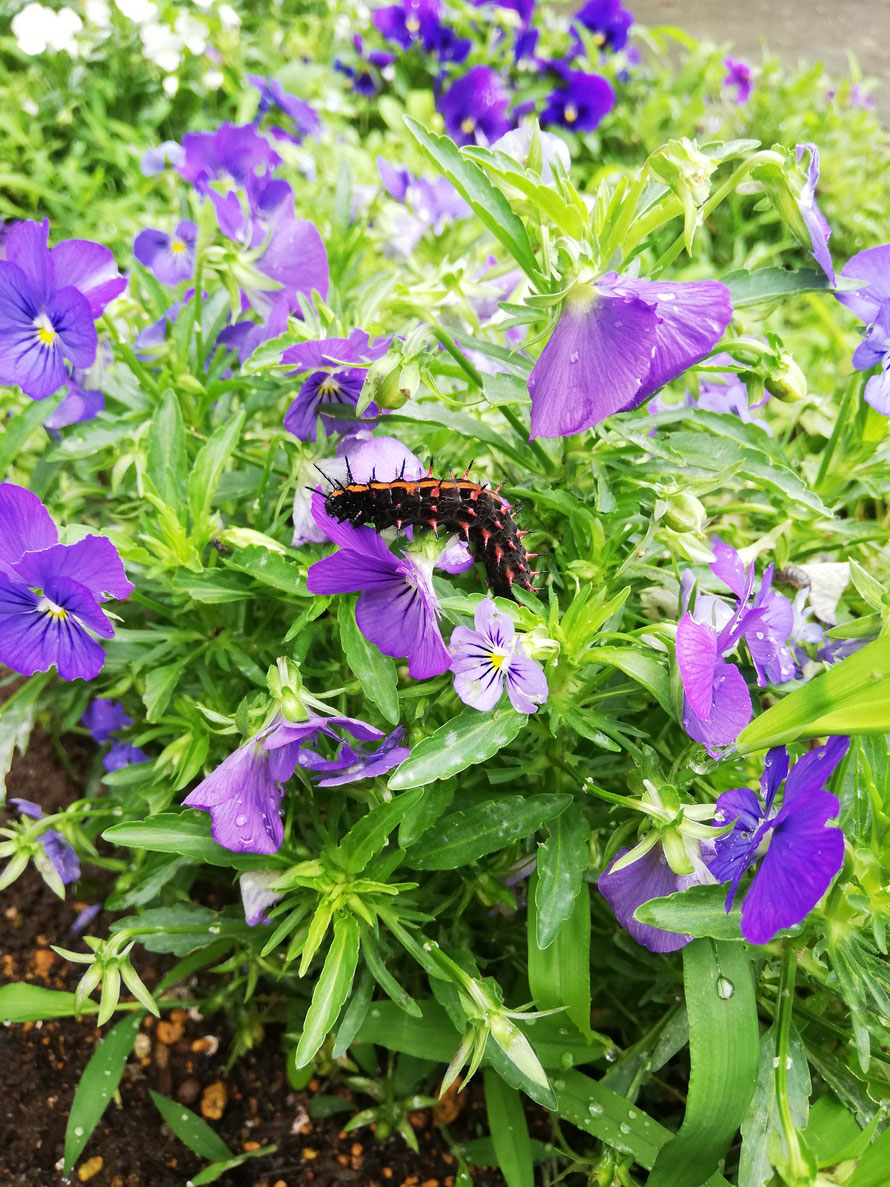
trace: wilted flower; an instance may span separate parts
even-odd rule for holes
[[[345,740],[341,741],[334,758],[328,758],[304,746],[300,751],[297,764],[315,776],[324,776],[316,779],[319,787],[339,786],[383,775],[402,763],[410,754],[409,748],[401,744],[404,736],[404,730],[399,726],[374,747],[368,742],[357,741],[353,744]],[[374,742],[379,740],[375,735]]]
[[[266,925],[271,922],[265,911],[282,897],[282,892],[270,891],[269,886],[281,877],[281,870],[272,870],[250,870],[242,872],[239,878],[239,882],[245,919],[248,926]]]
[[[610,83],[603,76],[559,67],[559,73],[564,84],[549,94],[540,116],[542,126],[557,124],[576,131],[593,131],[603,118],[615,105],[615,93]]]
[[[505,685],[513,708],[522,713],[534,713],[547,698],[548,690],[546,678],[540,664],[525,655],[521,641],[515,637],[515,626],[509,616],[497,610],[492,598],[485,598],[476,609],[474,619],[475,629],[459,626],[453,631],[449,648],[452,659],[451,668],[455,675],[454,688],[461,700],[477,709],[485,711],[493,709],[501,699]]]
[[[35,854],[35,863],[51,888],[60,893],[58,883],[66,885],[76,881],[80,876],[80,863],[76,852],[68,841],[56,829],[45,829],[38,837],[40,851]],[[16,806],[22,815],[33,820],[44,819],[45,813],[38,804],[23,798],[11,798],[10,803]],[[53,878],[51,870],[55,872],[58,882]]]
[[[798,164],[802,161],[805,152],[809,151],[809,161],[805,182],[801,188],[799,196],[799,208],[810,237],[812,254],[832,285],[836,283],[834,270],[828,245],[831,229],[825,217],[817,205],[815,194],[820,172],[820,163],[819,150],[813,142],[795,146]]]
[[[840,274],[845,278],[860,280],[864,283],[860,289],[836,293],[836,298],[865,323],[866,327],[863,340],[854,353],[852,363],[857,370],[867,370],[879,365],[880,371],[867,380],[864,392],[865,401],[883,415],[890,415],[890,244],[867,249],[856,254],[844,266]]]
[[[839,801],[824,785],[848,749],[849,738],[833,737],[825,745],[807,753],[789,769],[788,754],[784,747],[770,749],[765,760],[760,799],[747,787],[725,792],[717,800],[714,820],[719,826],[734,820],[733,831],[715,841],[715,855],[707,866],[718,881],[731,881],[725,909],[730,909],[743,875],[763,856],[742,904],[741,928],[744,939],[753,944],[767,944],[777,932],[800,923],[820,900],[843,863],[844,838],[841,830],[826,823],[838,815]],[[774,800],[782,780],[786,780],[781,809],[775,810]]]
[[[724,59],[724,65],[727,71],[722,84],[727,89],[735,88],[736,92],[733,100],[739,105],[745,105],[749,100],[753,85],[750,65],[741,60],[729,56]]]
[[[10,483],[0,484],[0,661],[25,676],[56,666],[62,679],[94,678],[104,665],[105,654],[90,632],[109,638],[115,634],[112,625],[98,603],[106,597],[126,598],[133,590],[115,548],[107,538],[90,534],[74,545],[58,544],[58,533],[45,507],[33,493]]]
[[[559,322],[530,374],[528,385],[531,401],[531,436],[558,437],[580,432],[617,412],[633,408],[708,354],[722,335],[733,313],[729,290],[718,281],[667,282],[632,279],[609,272],[592,283],[576,283],[569,292]]]
[[[439,109],[443,117],[448,135],[458,144],[478,143],[485,145],[493,143],[511,127],[507,112],[511,98],[502,79],[488,66],[478,65],[473,67],[464,75],[454,80],[439,101]]]
[[[348,366],[357,363],[367,364],[385,356],[392,338],[380,339],[372,344],[366,331],[356,329],[346,338],[331,338],[300,343],[284,350],[281,356],[282,363],[294,366],[293,375],[310,370],[312,374],[304,382],[296,398],[287,410],[284,420],[285,428],[300,440],[316,440],[319,411],[326,405],[357,403],[366,375],[367,366]],[[341,431],[345,424],[322,414],[321,420],[327,434]],[[376,406],[370,405],[367,411],[370,417],[379,415]]]
[[[137,235],[133,248],[137,260],[150,270],[161,283],[175,285],[190,278],[194,270],[195,260],[195,248],[198,232],[197,224],[189,220],[181,220],[172,235],[153,228],[144,230]]]

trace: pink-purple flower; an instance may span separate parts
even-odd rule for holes
[[[0,384],[18,384],[28,396],[40,401],[70,380],[66,362],[78,368],[88,368],[95,360],[98,338],[94,322],[108,303],[122,291],[127,281],[119,275],[110,250],[88,240],[66,240],[48,249],[49,220],[38,223],[26,221],[13,225],[5,239],[5,259],[0,260]]]
[[[315,441],[319,414],[327,435],[344,429],[344,423],[323,415],[323,408],[328,405],[345,404],[355,405],[361,393],[368,364],[382,357],[388,350],[392,338],[379,339],[372,343],[367,332],[355,328],[347,338],[320,339],[297,344],[282,351],[281,362],[294,368],[292,375],[311,371],[285,415],[284,423],[287,430],[301,441]],[[372,403],[366,411],[371,419],[378,415],[378,409]]]
[[[460,625],[453,631],[449,648],[455,691],[464,703],[483,711],[492,710],[501,699],[505,688],[513,708],[522,713],[533,713],[546,701],[548,693],[547,681],[541,665],[526,655],[521,642],[516,636],[514,623],[510,617],[497,609],[491,598],[486,598],[477,606],[474,617],[474,630]]]
[[[836,298],[865,323],[864,337],[854,353],[852,363],[857,370],[868,370],[876,366],[881,369],[867,380],[864,392],[865,401],[883,415],[890,415],[890,244],[867,249],[852,256],[841,271],[842,277],[863,281],[860,289],[836,293]]]
[[[590,283],[576,283],[569,292],[559,322],[530,374],[528,385],[531,402],[531,437],[556,437],[581,432],[617,412],[635,408],[665,384],[705,357],[717,344],[733,314],[729,290],[718,281],[674,282],[634,279],[609,273]]]
[[[743,900],[740,926],[745,939],[752,944],[767,944],[778,931],[798,925],[823,896],[843,863],[844,841],[842,830],[827,823],[839,814],[838,798],[826,790],[825,784],[849,747],[848,737],[833,737],[824,745],[807,753],[790,768],[786,748],[770,749],[765,760],[760,797],[746,787],[723,793],[717,801],[714,819],[716,826],[734,822],[732,831],[715,841],[715,855],[707,865],[718,881],[730,881],[726,906],[729,911],[744,874],[759,861],[759,865]],[[785,785],[780,808],[776,809],[776,795],[784,779]]]
[[[723,64],[727,71],[722,84],[727,89],[735,88],[734,100],[737,105],[744,105],[748,103],[753,88],[751,68],[747,63],[742,60],[727,56]]]
[[[0,662],[26,676],[55,667],[64,680],[95,678],[105,662],[105,652],[92,636],[96,634],[108,639],[115,634],[111,623],[99,604],[107,597],[126,598],[133,591],[116,549],[107,538],[90,534],[72,546],[58,543],[58,532],[47,510],[34,493],[8,482],[0,485]]]
[[[139,233],[134,242],[134,254],[139,262],[149,269],[162,284],[175,285],[191,278],[195,263],[195,248],[198,231],[197,225],[190,220],[180,220],[172,235],[158,229],[150,228]]]

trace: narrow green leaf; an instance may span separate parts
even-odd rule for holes
[[[497,1158],[497,1164],[506,1181],[508,1187],[534,1187],[534,1170],[529,1133],[519,1092],[506,1084],[492,1069],[484,1068],[483,1075],[486,1108],[491,1136]]]
[[[240,549],[226,560],[227,566],[248,574],[267,587],[295,598],[306,597],[308,593],[305,583],[303,571],[299,565],[280,554],[255,544]]]
[[[368,968],[374,979],[387,995],[398,1007],[414,1017],[422,1017],[421,1009],[413,998],[398,982],[387,967],[385,959],[371,930],[367,928],[362,937],[362,952]]]
[[[242,408],[233,418],[215,430],[202,447],[195,458],[187,483],[189,506],[193,521],[192,535],[198,538],[196,542],[199,546],[205,542],[209,532],[209,520],[211,505],[225,466],[240,438],[246,419],[246,411]]]
[[[890,1128],[886,1128],[865,1152],[856,1167],[848,1183],[848,1187],[887,1187],[888,1166],[890,1166]]]
[[[197,862],[237,869],[259,869],[287,865],[287,860],[276,855],[237,854],[217,844],[211,837],[209,814],[195,810],[187,810],[180,813],[166,813],[150,816],[141,821],[122,822],[112,826],[101,835],[108,843],[159,852],[174,853]]]
[[[162,395],[160,403],[151,420],[147,442],[146,472],[156,493],[164,503],[173,509],[181,523],[186,524],[187,514],[185,503],[188,468],[186,433],[179,401],[173,389],[167,389]]]
[[[178,661],[151,669],[146,673],[143,700],[146,707],[146,717],[149,722],[157,722],[163,714],[176,687],[185,665],[185,661]]]
[[[359,924],[353,915],[341,915],[334,920],[333,938],[320,975],[316,984],[295,1055],[296,1067],[304,1067],[311,1061],[336,1021],[351,988],[359,954]]]
[[[404,116],[404,122],[424,152],[441,173],[448,178],[474,211],[480,220],[504,247],[531,279],[537,281],[541,279],[536,259],[525,227],[521,220],[513,211],[503,193],[492,184],[478,166],[463,155],[455,144],[447,137],[430,132],[410,116]]]
[[[453,782],[437,782],[423,788],[420,800],[406,812],[399,828],[398,843],[401,848],[406,849],[417,840],[443,816],[454,799],[455,786]]]
[[[368,641],[358,628],[355,619],[355,599],[342,599],[338,609],[338,620],[342,646],[348,665],[362,686],[362,692],[379,710],[385,719],[393,725],[397,725],[400,718],[397,684],[398,680],[395,662],[391,657],[383,655],[377,647]]]
[[[9,983],[0,987],[0,1023],[21,1023],[96,1013],[99,1005],[89,999],[81,1010],[75,1008],[75,996],[73,992],[53,990],[32,983]]]
[[[495,406],[507,404],[531,405],[526,378],[517,376],[506,372],[499,372],[494,374],[483,376],[483,393],[487,402]]]
[[[9,419],[4,418],[0,419],[0,475],[6,475],[13,461],[23,450],[30,436],[41,427],[43,422],[50,417],[67,394],[66,390],[62,390],[44,400],[31,402],[20,412]]]
[[[547,947],[538,946],[536,935],[540,929],[536,903],[540,894],[540,874],[535,874],[530,884],[528,905],[529,917],[527,930],[529,983],[535,1003],[539,1009],[546,1010],[566,1007],[565,1014],[586,1038],[590,1036],[591,989],[590,984],[590,894],[584,883],[580,893],[571,899],[570,912]]]
[[[348,1049],[356,1038],[360,1029],[364,1022],[370,1009],[374,991],[375,980],[369,969],[365,967],[360,975],[341,1018],[332,1050],[332,1059],[339,1059]]]
[[[249,1160],[270,1155],[276,1152],[278,1148],[274,1143],[221,1161],[214,1162],[189,1180],[190,1187],[203,1187],[207,1184],[215,1182],[228,1172],[242,1165]]]
[[[194,903],[178,903],[163,907],[149,908],[139,914],[118,919],[111,924],[110,932],[130,929],[139,936],[139,943],[149,951],[163,952],[184,956],[197,949],[216,943],[219,939],[234,936],[247,937],[252,931],[243,919],[235,917],[227,918],[208,908]]]
[[[739,308],[769,301],[777,301],[794,294],[809,292],[831,292],[833,286],[821,270],[810,268],[789,270],[779,267],[767,267],[750,272],[742,268],[732,272],[721,279],[730,290],[733,308]]]
[[[772,1144],[777,1138],[781,1142],[782,1131],[778,1106],[775,1059],[777,1047],[776,1024],[772,1025],[762,1036],[756,1089],[747,1113],[741,1125],[742,1142],[738,1175],[738,1187],[760,1187],[770,1179],[773,1169],[769,1155]],[[808,1099],[812,1088],[805,1050],[797,1031],[792,1024],[789,1036],[789,1049],[791,1065],[788,1071],[788,1104],[791,1118],[798,1131],[806,1128],[808,1112]]]
[[[638,922],[676,933],[729,941],[738,941],[742,939],[740,930],[741,910],[740,904],[736,903],[728,914],[725,909],[726,889],[724,885],[706,884],[690,886],[686,889],[664,897],[649,900],[638,907],[634,915]]]
[[[0,706],[0,805],[4,804],[6,795],[5,782],[16,748],[24,754],[36,716],[39,697],[50,678],[50,673],[38,673],[29,679]]]
[[[143,1014],[139,1012],[120,1020],[104,1035],[95,1048],[78,1082],[67,1121],[65,1136],[63,1176],[68,1176],[101,1118],[122,1077],[125,1066],[141,1024]]]
[[[396,797],[390,801],[378,804],[357,821],[341,840],[337,850],[338,863],[349,873],[359,873],[382,850],[390,833],[398,826],[406,812],[418,802],[423,792],[418,788]]]
[[[503,796],[445,816],[437,828],[423,837],[407,851],[406,862],[410,867],[420,869],[454,869],[531,835],[545,822],[554,818],[572,803],[572,796],[566,792],[557,794],[515,795]]]
[[[630,649],[605,646],[598,646],[591,649],[586,656],[587,661],[601,663],[617,668],[647,689],[657,700],[666,713],[673,716],[672,703],[670,693],[670,679],[667,669],[655,659]]]
[[[150,1089],[150,1094],[153,1102],[176,1137],[198,1156],[213,1161],[229,1160],[233,1157],[232,1152],[218,1134],[199,1116],[179,1103]]]
[[[553,942],[564,922],[571,916],[575,899],[583,885],[583,875],[588,869],[590,860],[588,846],[590,829],[578,805],[573,805],[553,821],[549,838],[538,847],[537,876],[535,892],[536,946],[543,951]]]
[[[387,784],[392,790],[399,790],[423,786],[438,779],[443,779],[473,765],[487,760],[514,739],[529,719],[511,708],[482,712],[468,707],[460,716],[442,726],[414,747],[410,756],[395,772]]]
[[[689,1020],[691,1073],[684,1118],[680,1130],[659,1152],[649,1180],[650,1187],[699,1187],[711,1176],[726,1153],[748,1109],[756,1085],[760,1046],[757,1010],[750,959],[743,945],[698,939],[683,950],[685,998]]]

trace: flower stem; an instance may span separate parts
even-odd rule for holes
[[[792,1176],[788,1181],[794,1183],[807,1181],[807,1166],[801,1151],[797,1131],[792,1118],[788,1098],[788,1081],[790,1032],[793,1011],[797,956],[794,946],[787,942],[783,950],[776,1018],[776,1055],[775,1078],[777,1107],[787,1153],[788,1166]]]

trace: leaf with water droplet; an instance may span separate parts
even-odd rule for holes
[[[106,1032],[102,1041],[96,1047],[79,1081],[70,1110],[65,1135],[63,1175],[67,1176],[86,1145],[119,1083],[128,1057],[132,1049],[143,1015],[141,1011],[122,1019]]]

